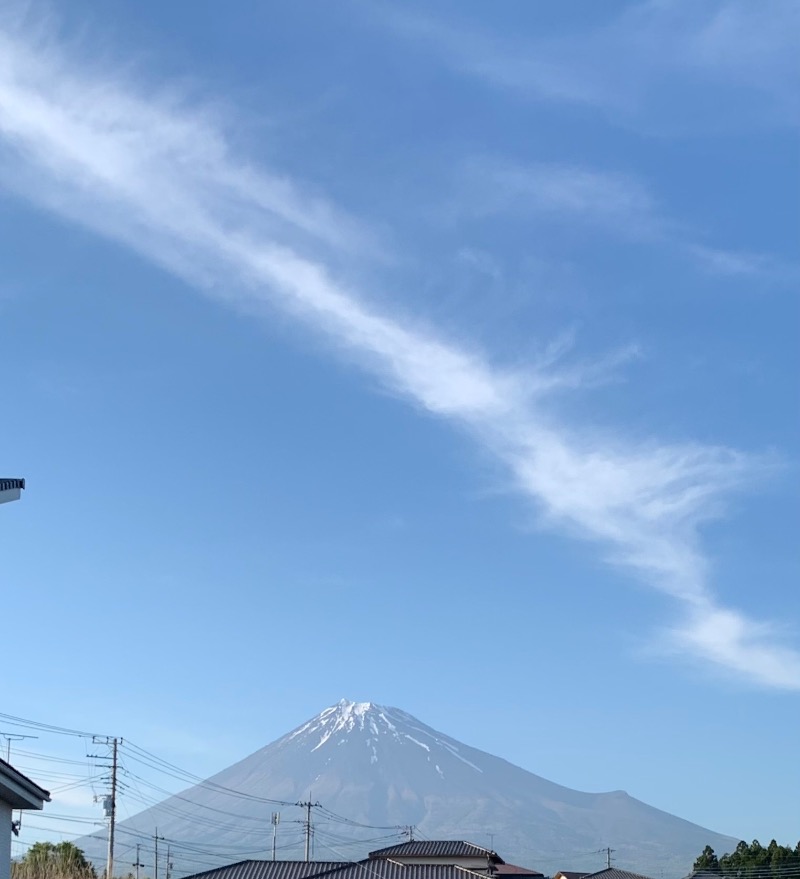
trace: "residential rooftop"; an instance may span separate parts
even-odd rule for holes
[[[48,791],[38,785],[6,761],[0,758],[0,799],[15,809],[42,809],[44,802],[50,802],[50,795]]]
[[[486,858],[497,864],[505,863],[495,851],[461,840],[416,840],[402,843],[370,852],[369,859],[375,859],[417,857],[444,858],[454,857],[459,858]]]

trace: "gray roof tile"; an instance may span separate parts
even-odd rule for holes
[[[371,858],[359,862],[348,864],[343,868],[329,875],[328,879],[468,879],[487,875],[485,871],[474,871],[450,864],[404,864],[400,862],[381,858]]]
[[[408,857],[486,857],[491,856],[499,863],[504,863],[492,850],[461,840],[420,840],[402,843],[368,853],[370,859]]]
[[[185,879],[310,879],[316,877],[327,879],[468,879],[487,876],[486,871],[470,870],[451,864],[405,864],[384,858],[376,858],[354,862],[244,861],[195,874]]]
[[[611,867],[586,875],[583,879],[652,879],[643,875]]]
[[[521,877],[526,876],[530,877],[543,876],[541,872],[533,869],[517,865],[509,864],[498,864],[494,866],[493,872],[495,876],[512,876]],[[578,879],[582,879],[582,875]]]
[[[346,866],[346,862],[338,861],[279,861],[247,860],[194,874],[191,878],[200,877],[204,879],[303,879]]]

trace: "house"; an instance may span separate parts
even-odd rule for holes
[[[596,872],[588,874],[584,874],[583,879],[651,879],[651,877],[647,877],[641,874],[623,870],[613,867],[609,867]]]
[[[367,858],[357,862],[339,861],[334,862],[270,861],[244,861],[195,874],[185,879],[468,879],[472,877],[503,876],[509,879],[542,879],[542,873],[526,868],[507,864],[496,852],[465,841],[411,841],[370,852]]]
[[[369,860],[388,859],[407,865],[449,865],[472,871],[510,879],[539,879],[544,876],[541,872],[524,867],[506,863],[495,851],[468,842],[448,840],[450,841],[410,841],[369,853]]]
[[[22,809],[41,810],[45,802],[50,802],[49,792],[40,787],[5,761],[0,758],[0,879],[10,879],[11,834],[14,829],[12,817],[13,810]]]
[[[194,874],[186,879],[236,879],[310,879],[310,877],[328,873],[346,866],[348,862],[338,861],[284,861],[246,860],[232,864],[210,869],[206,871]]]
[[[357,862],[339,861],[335,862],[299,861],[244,861],[194,874],[186,879],[470,879],[475,873],[463,867],[446,864],[406,864],[388,858],[372,860],[366,859]]]
[[[443,863],[431,864],[407,864],[388,858],[367,859],[356,862],[330,862],[270,861],[245,861],[196,874],[186,879],[474,879],[478,877],[484,879],[487,875],[485,866],[480,872],[459,865]]]
[[[495,851],[473,843],[460,840],[414,840],[383,848],[369,853],[369,860],[392,860],[408,866],[412,864],[447,865],[490,875],[508,877],[508,879],[539,879],[544,875],[538,871],[506,863]]]
[[[459,866],[466,869],[479,870],[485,873],[490,866],[502,865],[506,863],[496,852],[466,841],[454,840],[424,841],[420,840],[406,842],[370,852],[368,856],[370,861],[381,860],[391,860],[407,865],[440,865]]]
[[[0,478],[0,504],[11,501],[17,500],[21,497],[21,492],[25,487],[25,480],[20,478]]]
[[[493,865],[492,874],[496,877],[511,879],[544,879],[544,873],[524,867],[506,863],[497,865]]]
[[[583,878],[589,874],[585,871],[559,871],[554,874],[553,879],[585,879]]]

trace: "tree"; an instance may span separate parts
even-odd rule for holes
[[[693,868],[695,872],[705,872],[720,873],[722,877],[732,877],[732,879],[797,879],[800,875],[800,842],[795,849],[780,845],[773,839],[767,847],[762,846],[758,840],[754,840],[749,844],[742,840],[737,845],[733,852],[724,854],[718,860],[711,847],[707,846],[696,860]]]
[[[12,865],[12,879],[97,879],[95,870],[91,863],[87,860],[83,851],[71,842],[63,842],[56,844],[49,842],[35,842],[21,859]]]
[[[703,851],[694,862],[693,868],[693,872],[707,872],[720,873],[721,870],[719,861],[712,847],[707,844]]]

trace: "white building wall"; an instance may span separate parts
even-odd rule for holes
[[[11,828],[12,818],[12,809],[10,805],[0,799],[0,879],[10,879]]]

